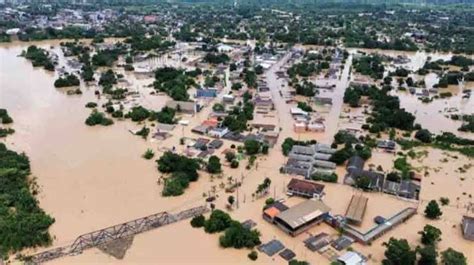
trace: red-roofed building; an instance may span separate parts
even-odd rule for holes
[[[317,198],[319,199],[323,197],[324,193],[323,191],[325,186],[318,183],[312,181],[293,178],[287,186],[287,194],[291,196],[295,195],[307,198]]]

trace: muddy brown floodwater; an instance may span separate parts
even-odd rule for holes
[[[141,156],[147,148],[153,148],[158,158],[162,151],[175,146],[181,136],[198,138],[189,131],[205,119],[211,108],[207,108],[197,115],[182,117],[190,122],[188,127],[174,129],[172,138],[159,142],[147,141],[131,134],[128,130],[142,127],[127,121],[118,121],[110,127],[89,127],[83,123],[91,111],[83,106],[90,101],[104,103],[104,99],[98,101],[94,95],[94,87],[80,87],[84,95],[76,96],[67,95],[64,90],[54,88],[53,83],[57,76],[42,69],[32,67],[30,62],[18,56],[29,44],[16,43],[0,45],[0,107],[7,108],[15,121],[13,126],[16,132],[5,140],[10,148],[27,153],[31,161],[32,171],[41,189],[39,199],[42,208],[57,220],[50,230],[54,238],[53,247],[63,246],[70,243],[81,234],[158,212],[186,208],[204,203],[203,194],[225,182],[228,176],[241,180],[242,184],[237,197],[239,207],[231,212],[232,217],[241,221],[251,218],[262,233],[262,243],[275,238],[280,240],[297,254],[298,259],[307,260],[313,264],[329,264],[327,257],[307,251],[303,243],[307,233],[293,239],[261,218],[261,211],[265,198],[254,200],[251,195],[266,176],[272,179],[271,197],[286,199],[289,205],[297,203],[299,199],[286,197],[285,187],[291,177],[280,174],[279,169],[286,159],[281,153],[280,143],[287,137],[300,138],[292,129],[293,122],[289,113],[290,106],[278,94],[282,80],[276,80],[275,73],[282,62],[278,63],[266,74],[282,129],[279,142],[268,155],[257,159],[256,165],[250,170],[244,169],[247,161],[242,161],[239,169],[231,169],[225,162],[223,178],[211,177],[202,171],[198,182],[192,183],[183,196],[172,198],[161,198],[162,187],[156,184],[159,174],[153,161],[143,160]],[[271,258],[260,253],[257,262],[248,261],[248,250],[222,249],[218,247],[218,235],[205,234],[202,229],[192,229],[187,220],[136,236],[123,260],[117,260],[96,249],[87,250],[81,255],[54,260],[51,264],[242,264],[288,264],[277,255]],[[442,219],[430,222],[443,230],[443,240],[440,244],[441,251],[450,246],[465,253],[470,261],[474,260],[472,252],[473,244],[462,239],[459,227],[460,218],[465,212],[464,205],[472,202],[474,167],[469,168],[465,173],[454,172],[459,167],[473,163],[471,158],[459,157],[440,170],[430,169],[429,179],[424,182],[419,207],[423,209],[428,200],[447,195],[453,202],[452,206],[443,208],[445,214]],[[417,233],[428,222],[420,213],[369,246],[354,245],[355,249],[372,257],[368,264],[380,264],[384,250],[381,244],[391,236],[408,238],[413,247],[420,242]],[[407,202],[385,194],[368,193],[370,208],[365,219],[364,228],[372,226],[372,217],[378,214],[392,215],[405,207],[413,207],[413,202]],[[343,214],[351,197],[356,191],[350,187],[339,184],[327,184],[325,202],[333,208],[334,214]],[[164,105],[167,98],[163,96],[150,96],[146,85],[153,81],[149,78],[136,78],[132,75],[126,74],[132,88],[136,89],[140,95],[136,102],[157,110]],[[328,114],[328,133],[302,134],[303,139],[317,139],[330,144],[332,136],[341,125],[339,119],[342,103],[340,97]],[[369,162],[388,170],[393,164],[394,156],[386,154],[376,154]],[[435,167],[444,156],[441,151],[430,150],[430,155],[418,164]],[[348,69],[347,64],[333,96],[342,97],[347,80]],[[337,231],[323,224],[309,230],[313,235],[324,231],[337,237]],[[54,44],[53,51],[60,55],[60,62],[64,62],[57,41],[37,43],[48,50]],[[218,191],[217,208],[225,208],[228,194]],[[149,63],[153,65],[171,63],[158,60]],[[341,177],[346,170],[340,166],[337,171]],[[232,142],[224,141],[223,149],[229,148]],[[224,162],[224,156],[220,150],[216,153]],[[177,145],[177,151],[181,153],[185,147]]]

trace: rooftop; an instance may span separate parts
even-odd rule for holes
[[[293,229],[294,229],[304,224],[313,219],[330,211],[330,208],[321,201],[319,200],[307,200],[285,211],[284,211],[277,215],[278,218],[283,221],[287,224]]]

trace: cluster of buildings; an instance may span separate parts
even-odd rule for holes
[[[333,173],[337,165],[333,162],[329,161],[331,157],[337,150],[332,148],[329,145],[317,143],[315,144],[306,146],[302,145],[294,145],[288,155],[288,159],[286,163],[281,170],[283,173],[303,176],[308,179],[315,173],[328,174]]]
[[[421,188],[420,179],[401,179],[399,182],[386,179],[384,173],[370,170],[364,170],[365,161],[359,156],[355,155],[348,160],[346,168],[347,172],[344,178],[344,183],[352,186],[356,186],[359,179],[363,177],[367,178],[369,181],[367,188],[369,190],[391,194],[402,198],[418,200],[419,195]]]

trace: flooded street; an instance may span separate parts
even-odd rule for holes
[[[342,97],[349,81],[349,73],[352,57],[348,58],[332,93],[333,101],[331,109],[325,114],[326,133],[295,133],[290,108],[294,105],[288,104],[278,91],[287,89],[287,84],[275,75],[290,57],[288,53],[265,73],[278,116],[278,125],[281,129],[278,142],[267,156],[259,156],[254,167],[246,170],[247,160],[242,160],[239,168],[231,170],[221,151],[236,143],[224,139],[224,146],[214,154],[221,157],[225,174],[213,177],[201,171],[199,181],[192,183],[182,197],[161,197],[162,186],[156,184],[160,175],[153,160],[145,160],[141,156],[147,148],[155,149],[155,159],[174,146],[178,152],[183,152],[186,146],[177,144],[182,136],[195,138],[200,137],[190,131],[206,119],[213,108],[207,107],[195,115],[183,115],[181,119],[189,121],[189,126],[177,125],[170,138],[163,141],[146,140],[131,134],[128,130],[142,128],[142,124],[116,120],[111,127],[90,127],[83,124],[91,110],[84,107],[87,102],[106,103],[106,98],[98,100],[94,93],[95,87],[81,86],[82,95],[67,95],[63,89],[52,86],[57,75],[31,66],[30,62],[18,56],[29,44],[15,43],[0,46],[0,108],[7,108],[14,120],[13,127],[16,132],[4,140],[10,148],[27,153],[31,161],[33,175],[40,187],[39,200],[42,208],[57,220],[50,230],[54,238],[53,247],[69,244],[79,235],[150,214],[204,204],[204,196],[213,188],[217,190],[216,207],[225,209],[228,195],[234,195],[239,206],[230,212],[233,218],[242,221],[253,219],[262,233],[262,243],[277,238],[294,251],[298,257],[316,264],[326,264],[327,258],[309,251],[303,244],[306,234],[292,238],[260,217],[265,198],[254,199],[252,195],[266,176],[272,179],[271,197],[285,198],[293,205],[299,198],[287,198],[285,188],[291,177],[280,173],[280,168],[287,158],[282,155],[281,144],[286,137],[316,140],[331,144],[334,135],[341,127]],[[154,263],[203,264],[288,264],[279,257],[268,257],[260,252],[257,263],[247,259],[248,250],[223,249],[218,246],[218,235],[205,234],[203,229],[192,229],[187,220],[134,237],[134,243],[123,260],[117,260],[94,248],[86,251],[81,255],[55,260],[50,264],[133,264]],[[431,168],[427,186],[421,193],[420,209],[430,200],[446,194],[446,187],[459,193],[461,198],[450,197],[453,205],[445,211],[451,215],[447,218],[435,221],[443,232],[442,247],[455,246],[473,260],[474,256],[469,251],[473,245],[463,243],[457,224],[464,205],[471,201],[474,167],[452,179],[447,178],[459,167],[472,163],[472,159],[463,157],[456,160],[454,165],[442,170]],[[413,94],[400,95],[402,106],[416,114],[417,121],[430,130],[456,130],[459,123],[445,118],[440,122],[438,110],[452,104],[467,112],[473,112],[473,99],[463,101],[455,95],[448,100],[440,99],[424,106]],[[413,241],[426,222],[421,214],[412,219],[371,246],[355,245],[355,249],[372,256],[371,264],[381,264],[384,248],[380,244],[391,236],[404,236]],[[146,86],[153,82],[153,78],[137,76],[119,69],[130,83],[128,87],[138,91],[139,96],[129,103],[142,105],[157,110],[164,106],[168,96],[149,95],[153,89]],[[378,214],[392,215],[402,207],[415,207],[413,203],[380,193],[366,193],[373,203],[363,226],[365,230],[373,225],[372,219]],[[345,167],[338,166],[339,184],[326,184],[325,202],[332,207],[335,214],[343,214],[351,196],[358,191],[342,183]],[[237,194],[224,192],[219,186],[230,176],[243,182]],[[385,154],[376,154],[369,162],[388,170],[396,156]],[[145,66],[172,65],[185,67],[174,59],[158,58],[140,64]],[[437,164],[445,155],[439,150],[429,151],[433,154],[415,166]],[[338,232],[325,224],[310,229],[312,235],[323,231],[335,236]],[[55,44],[53,51],[60,55],[60,63],[65,62],[57,42],[43,42],[38,45],[46,49]],[[222,99],[222,95],[230,91],[231,82],[227,81],[224,90],[209,106]],[[412,64],[418,67],[423,59],[414,59]],[[415,56],[426,59],[426,54]],[[227,80],[230,73],[226,70]],[[188,249],[184,256],[183,249]]]
[[[88,101],[100,102],[95,98],[93,88],[82,87],[83,96],[70,96],[53,86],[55,76],[45,70],[33,68],[30,62],[18,56],[27,45],[0,46],[0,106],[8,109],[14,119],[15,134],[7,138],[6,142],[14,150],[26,152],[31,160],[33,176],[36,177],[41,190],[39,197],[41,207],[57,220],[50,230],[56,238],[55,244],[59,245],[71,240],[80,234],[117,223],[163,210],[172,207],[160,196],[161,188],[156,185],[157,173],[154,162],[142,159],[141,154],[152,145],[127,131],[137,126],[128,121],[119,121],[108,127],[90,127],[83,124],[91,110],[84,107]],[[43,43],[40,47],[49,48],[49,43]],[[60,52],[56,45],[55,51]],[[155,107],[161,102],[155,102]]]

